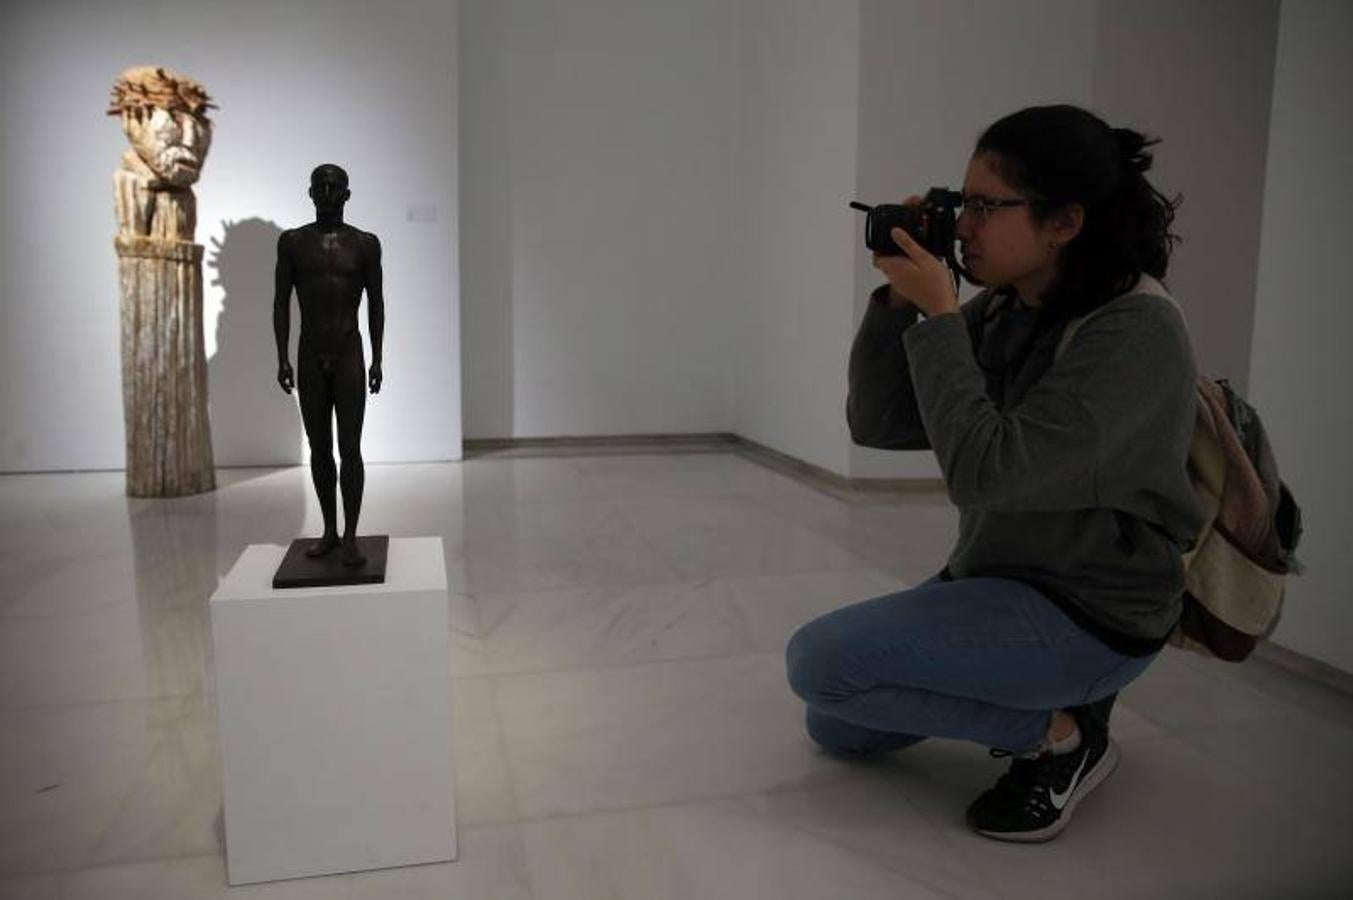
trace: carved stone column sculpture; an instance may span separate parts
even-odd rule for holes
[[[130,496],[169,497],[214,490],[215,478],[207,399],[207,367],[203,335],[202,246],[194,243],[196,212],[192,184],[197,181],[212,137],[206,110],[214,107],[201,84],[168,68],[140,66],[123,71],[113,86],[108,115],[118,116],[131,145],[114,176],[115,206],[120,228],[113,242],[119,259],[123,398],[126,430],[126,486]]]

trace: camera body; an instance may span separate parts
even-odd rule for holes
[[[891,228],[901,227],[919,244],[938,259],[952,259],[956,237],[957,210],[962,206],[962,192],[936,187],[929,190],[920,206],[882,204],[871,207],[855,202],[849,204],[853,208],[866,212],[865,241],[867,247],[882,256],[906,256],[891,238]]]

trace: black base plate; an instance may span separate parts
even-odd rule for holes
[[[389,535],[357,536],[358,547],[367,560],[363,566],[349,568],[342,564],[342,547],[337,547],[318,559],[307,557],[304,552],[316,542],[319,538],[299,538],[291,543],[272,581],[272,587],[276,589],[378,583],[384,583],[389,540]]]

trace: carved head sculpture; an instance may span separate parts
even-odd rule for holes
[[[161,180],[176,186],[190,185],[197,180],[211,142],[212,126],[206,111],[215,107],[202,85],[194,80],[165,67],[138,66],[124,70],[114,84],[108,114],[121,117],[124,132],[138,156]]]

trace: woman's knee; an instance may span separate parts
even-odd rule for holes
[[[795,694],[802,698],[803,694],[807,639],[803,637],[805,625],[798,629],[791,637],[786,647],[785,656],[786,671],[788,683]]]
[[[871,620],[858,616],[859,604],[831,611],[799,627],[791,637],[786,648],[786,662],[789,684],[796,694],[805,700],[824,699],[840,699],[844,681],[852,680],[848,678],[867,638]]]
[[[808,701],[817,695],[821,686],[821,665],[824,652],[820,634],[819,619],[800,627],[791,637],[786,649],[786,666],[788,683],[796,695]]]
[[[862,730],[820,712],[810,706],[806,709],[805,724],[807,733],[813,741],[827,751],[844,754],[859,754],[863,752]]]

